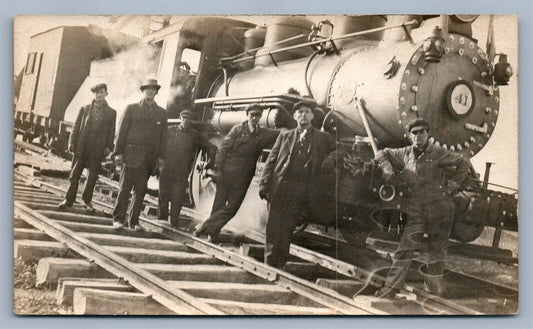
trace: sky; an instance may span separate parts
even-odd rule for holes
[[[501,106],[497,125],[492,138],[480,153],[472,158],[472,162],[476,170],[483,178],[485,162],[494,162],[491,174],[491,182],[518,189],[518,66],[518,26],[516,17],[510,16],[496,15],[494,23],[495,40],[497,52],[506,52],[510,63],[515,73],[511,78],[509,86],[500,87]],[[122,16],[115,20],[108,16],[86,16],[65,15],[61,16],[17,16],[14,20],[14,74],[18,73],[24,66],[31,36],[36,34],[61,25],[86,26],[90,24],[97,25],[103,28],[112,28],[125,21],[128,16]],[[488,24],[488,16],[480,16],[473,25],[474,35],[479,41],[479,45],[484,49],[486,41],[486,32]],[[120,32],[140,37],[144,20],[143,16],[135,16],[122,28]],[[246,20],[262,26],[272,20],[273,16],[235,16],[231,18]],[[173,16],[171,22],[176,22],[184,18],[182,16]],[[320,21],[320,16],[308,16],[314,21]],[[151,27],[155,29],[159,26],[157,22],[152,22]]]

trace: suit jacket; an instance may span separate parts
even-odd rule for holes
[[[104,157],[104,149],[107,148],[111,151],[113,148],[113,142],[115,131],[116,115],[116,111],[109,107],[106,102],[102,107],[102,111],[97,120],[91,122],[97,126],[95,127],[88,127],[91,123],[90,119],[91,113],[91,109],[95,101],[82,107],[79,112],[69,139],[69,145],[74,145],[74,152],[75,156],[80,154],[80,153],[87,145],[91,145],[100,157],[100,159]],[[93,137],[89,138],[88,134],[92,128],[95,133]]]
[[[216,154],[215,167],[218,171],[227,166],[231,166],[237,171],[245,175],[254,176],[256,165],[257,160],[265,148],[269,148],[275,141],[279,133],[278,130],[259,127],[257,131],[253,134],[254,138],[245,138],[251,134],[247,120],[232,127],[230,131],[225,137],[223,142],[220,148]]]
[[[324,206],[325,186],[324,176],[321,171],[323,161],[328,157],[335,159],[336,155],[336,142],[328,133],[322,132],[318,129],[312,128],[311,151],[311,176],[308,191],[308,199],[314,214],[321,213],[320,208]],[[268,157],[262,173],[260,184],[261,187],[268,187],[269,195],[269,200],[272,201],[286,175],[297,138],[297,128],[281,132],[276,141]],[[286,202],[291,200],[283,200]],[[335,183],[333,178],[333,185]]]
[[[154,103],[151,107],[142,100],[140,102],[128,105],[125,110],[120,123],[115,145],[115,155],[123,155],[124,163],[126,167],[136,168],[145,163],[150,171],[154,170],[158,159],[165,159],[167,142],[167,115],[165,110]]]

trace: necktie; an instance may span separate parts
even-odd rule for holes
[[[300,134],[299,138],[299,142],[302,143],[305,139],[307,132],[307,130],[303,130]]]

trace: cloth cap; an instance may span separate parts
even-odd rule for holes
[[[415,127],[423,127],[427,130],[429,131],[429,125],[428,123],[425,119],[421,118],[417,118],[412,120],[406,125],[406,131],[409,132]]]
[[[155,87],[158,91],[161,87],[158,83],[156,79],[146,79],[142,84],[140,87],[141,92],[142,91],[146,88],[151,87]]]
[[[184,110],[180,112],[180,117],[190,117],[188,118],[192,117],[192,112],[189,110]]]
[[[315,107],[317,105],[313,102],[311,101],[303,100],[294,104],[293,109],[294,112],[296,112],[299,108],[304,106],[309,107],[312,111]]]
[[[107,91],[107,85],[104,83],[99,83],[95,85],[90,89],[93,93],[102,90],[100,89],[105,89],[106,93]]]
[[[263,109],[259,104],[255,103],[246,107],[246,111],[247,115],[250,111],[257,111],[262,113],[263,111]]]

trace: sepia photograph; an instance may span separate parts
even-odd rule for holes
[[[515,315],[519,314],[518,131],[518,18],[512,15],[430,14],[364,15],[49,15],[22,15],[13,17],[13,312],[18,315],[275,316]]]

